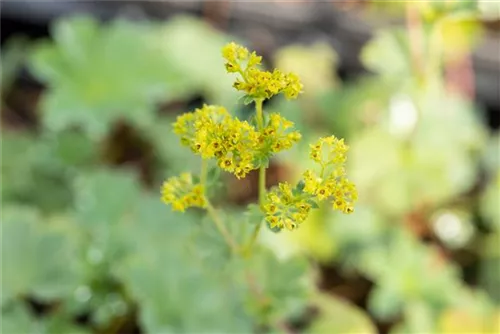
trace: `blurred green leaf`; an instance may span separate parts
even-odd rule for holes
[[[416,240],[406,231],[394,231],[385,251],[385,264],[376,277],[377,287],[372,292],[369,302],[369,308],[377,316],[383,319],[393,318],[405,307],[409,307],[416,302],[422,302],[436,312],[454,304],[456,296],[461,287],[457,269],[451,264],[442,262],[434,250],[427,248]]]
[[[226,73],[223,59],[221,55],[221,49],[232,37],[220,33],[205,22],[192,17],[178,15],[161,28],[160,49],[169,56],[173,64],[183,77],[179,79],[186,82],[190,92],[202,91],[210,103],[224,105],[232,109],[239,94],[232,86],[235,77]]]
[[[251,309],[256,316],[267,323],[274,323],[280,320],[289,319],[299,315],[304,311],[306,301],[312,292],[312,274],[307,262],[304,258],[299,256],[287,259],[279,259],[270,251],[264,248],[260,249],[258,248],[253,251],[252,256],[244,262],[243,279],[250,290]]]
[[[126,253],[134,239],[134,233],[138,232],[129,227],[131,216],[136,208],[136,204],[141,195],[140,186],[135,174],[125,170],[121,171],[105,169],[101,169],[90,172],[80,174],[74,183],[75,201],[75,218],[88,242],[90,261],[96,264],[104,260],[114,262]]]
[[[195,217],[189,214],[175,214],[155,197],[141,197],[129,229],[134,229],[136,250],[117,268],[116,275],[122,278],[128,291],[141,304],[140,317],[141,323],[148,332],[185,333],[215,331],[231,332],[238,331],[250,331],[251,322],[243,310],[242,289],[233,283],[227,270],[211,271],[202,258],[196,256],[196,252],[203,252],[208,245],[198,243],[196,238],[192,239],[192,232],[199,229]]]
[[[370,296],[368,307],[371,312],[379,319],[388,320],[393,319],[400,314],[401,310],[403,306],[403,302],[399,293],[394,289],[389,286],[385,288],[381,288],[373,290]]]
[[[348,302],[334,296],[319,295],[314,299],[313,303],[319,310],[319,315],[313,321],[306,333],[317,334],[343,333],[348,334],[348,333],[355,334],[353,333],[362,334],[377,333],[377,329],[366,314],[356,307]]]
[[[27,308],[23,304],[19,303],[15,303],[6,307],[2,307],[2,311],[1,332],[5,334],[16,333],[39,333],[39,325],[35,319],[32,316]]]
[[[0,90],[3,95],[10,88],[14,81],[26,58],[27,50],[29,50],[29,39],[25,36],[15,36],[8,39],[2,48],[1,57],[1,86]]]
[[[54,156],[52,157],[65,166],[82,168],[91,166],[98,161],[98,153],[99,146],[98,142],[92,141],[81,132],[71,131],[63,131],[58,133],[54,133],[48,136],[47,141],[51,145]]]
[[[122,21],[116,21],[106,26],[98,24],[94,19],[87,17],[74,17],[57,21],[52,30],[53,42],[44,41],[37,45],[31,58],[31,64],[35,74],[49,85],[49,90],[42,103],[43,115],[43,122],[49,129],[60,130],[76,125],[81,126],[84,131],[94,137],[101,138],[107,131],[110,125],[120,119],[126,119],[140,127],[151,125],[154,119],[153,108],[160,98],[166,97],[166,93],[174,91],[178,74],[164,53],[159,51],[161,42],[157,27],[152,24],[138,24]]]
[[[52,300],[72,294],[82,279],[79,264],[75,259],[77,254],[75,244],[71,242],[71,237],[64,229],[60,229],[55,225],[42,221],[37,211],[26,207],[4,206],[2,212],[2,304],[6,301],[20,296],[33,295],[46,300]]]
[[[2,178],[9,181],[2,183],[2,197],[4,201],[13,202],[29,203],[37,206],[45,212],[55,212],[66,208],[71,205],[73,198],[70,188],[70,184],[76,172],[76,167],[89,167],[97,161],[97,144],[77,132],[45,133],[40,136],[22,132],[4,131],[2,135],[2,157],[1,168]]]
[[[404,78],[410,76],[411,72],[408,41],[405,30],[399,29],[393,29],[391,30],[382,30],[377,32],[374,38],[367,44],[363,47],[361,54],[361,61],[367,68],[383,76],[387,76]]]
[[[34,316],[22,303],[18,302],[10,305],[2,309],[2,319],[1,332],[5,334],[23,333],[50,334],[68,333],[77,334],[90,333],[90,332],[72,323],[62,316],[58,314],[51,315],[41,318]]]

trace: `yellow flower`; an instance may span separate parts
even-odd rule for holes
[[[303,174],[303,178],[305,185],[303,190],[307,193],[314,194],[321,181],[320,180],[314,172],[310,170],[306,170]]]
[[[275,188],[267,194],[265,204],[261,207],[271,228],[285,228],[291,230],[296,228],[307,219],[311,206],[304,198],[301,193],[294,190],[289,183],[285,182],[279,184],[278,188]]]
[[[181,136],[181,143],[190,147],[193,152],[200,155],[204,159],[208,159],[215,158],[219,167],[228,172],[234,173],[236,177],[241,178],[245,177],[250,171],[259,167],[252,164],[256,155],[261,151],[258,139],[260,135],[258,131],[246,121],[241,121],[229,114],[225,108],[218,106],[203,105],[203,107],[189,113],[179,116],[173,125],[175,133]]]
[[[295,74],[290,72],[287,76],[286,81],[286,87],[284,90],[285,97],[288,99],[293,99],[297,97],[300,92],[301,94],[303,86],[300,81],[299,77]]]
[[[237,79],[233,85],[237,90],[245,92],[249,96],[255,99],[268,99],[277,94],[283,93],[287,99],[295,99],[302,90],[302,85],[297,75],[293,73],[285,74],[276,69],[271,72],[267,71],[263,71],[258,68],[263,58],[254,52],[250,53],[247,49],[232,42],[223,47],[222,51],[222,55],[225,60],[225,67],[228,73],[239,73],[243,80]]]
[[[183,211],[190,207],[200,207],[202,208],[206,206],[206,201],[204,195],[204,189],[202,185],[193,183],[192,175],[188,173],[183,173],[177,177],[172,177],[165,181],[162,186],[162,201],[166,204],[171,204],[174,211]]]
[[[324,185],[320,185],[322,186],[317,187],[315,194],[317,198],[321,201],[326,199],[330,196],[330,192],[328,188]]]
[[[313,170],[306,170],[303,174],[303,180],[304,184],[303,191],[314,196],[317,200],[322,201],[332,199],[332,207],[344,213],[352,213],[354,210],[354,203],[357,199],[357,193],[355,185],[346,178],[345,164],[346,160],[346,153],[348,148],[343,139],[339,139],[334,136],[321,138],[315,143],[310,145],[310,157],[321,166],[321,173],[319,177]]]
[[[289,132],[289,129],[293,127],[294,123],[284,118],[276,112],[269,115],[269,121],[262,131],[259,140],[261,147],[260,149],[262,153],[268,155],[269,151],[276,153],[290,148],[302,138],[298,131]]]
[[[220,158],[218,165],[219,163],[219,167],[225,170],[230,172],[234,170],[234,163],[232,158],[226,157],[221,159]]]

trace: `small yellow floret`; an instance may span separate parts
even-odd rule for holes
[[[233,87],[251,97],[255,99],[268,99],[277,94],[283,93],[287,99],[295,99],[301,92],[303,87],[298,76],[293,73],[285,74],[276,69],[271,72],[267,71],[263,71],[258,68],[263,58],[254,52],[250,53],[247,49],[233,42],[222,48],[222,55],[226,62],[225,63],[226,70],[230,73],[239,73],[242,77],[234,82]]]
[[[188,173],[183,173],[177,177],[172,177],[165,181],[162,186],[162,201],[166,204],[171,204],[174,211],[183,211],[190,207],[199,207],[204,208],[206,205],[206,201],[204,195],[204,187],[200,184],[194,184],[193,182],[192,175]]]

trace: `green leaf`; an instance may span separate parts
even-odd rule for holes
[[[374,314],[376,318],[384,320],[388,320],[393,319],[400,314],[403,304],[400,294],[394,289],[390,287],[377,287],[371,292],[369,302],[368,309]]]
[[[84,167],[89,166],[97,162],[98,158],[98,143],[91,140],[82,133],[74,131],[63,131],[48,138],[49,143],[53,149],[55,157],[65,166],[78,167]]]
[[[302,192],[305,186],[305,182],[302,180],[300,180],[297,184],[295,189],[300,192]]]
[[[5,94],[7,90],[9,90],[15,79],[24,62],[29,49],[29,41],[27,37],[23,36],[15,36],[8,39],[5,45],[2,49],[1,66],[2,69],[1,74],[1,88],[2,94]]]
[[[306,333],[317,334],[343,333],[348,334],[362,333],[366,334],[373,333],[377,333],[377,329],[368,316],[368,315],[346,301],[334,296],[318,295],[313,300],[313,305],[319,309],[319,315],[315,318],[310,326],[306,331]]]
[[[201,227],[197,223],[197,217],[187,213],[181,214],[172,212],[155,197],[143,196],[138,201],[136,210],[132,217],[129,229],[133,230],[135,249],[116,269],[115,274],[122,279],[131,296],[141,304],[139,316],[141,325],[147,332],[156,333],[233,332],[242,331],[247,332],[251,331],[251,321],[245,313],[241,287],[235,284],[227,270],[213,270],[199,254],[210,250],[211,243],[201,243],[199,234],[203,234]],[[221,243],[221,240],[212,240]]]
[[[90,247],[100,260],[115,261],[123,256],[133,239],[133,235],[136,231],[123,228],[129,224],[130,217],[136,209],[136,204],[142,194],[136,175],[128,171],[116,171],[105,169],[80,174],[74,183],[75,201],[75,218],[83,232],[90,237]],[[160,195],[158,194],[157,202],[160,202]]]
[[[185,94],[201,91],[211,103],[229,106],[233,106],[239,94],[232,86],[235,77],[226,73],[223,59],[220,52],[222,47],[228,42],[233,41],[234,37],[222,34],[204,21],[193,17],[179,15],[160,28],[160,52],[167,55],[171,66],[175,68],[180,75],[175,80],[181,91]],[[204,52],[195,52],[202,49]],[[196,51],[192,47],[196,45]]]
[[[254,248],[251,258],[245,261],[242,280],[243,284],[248,285],[249,293],[249,300],[252,313],[265,323],[274,323],[279,320],[289,319],[299,315],[303,312],[306,305],[306,301],[312,290],[312,279],[307,262],[303,257],[298,257],[287,259],[279,259],[269,250],[265,248]]]
[[[68,186],[69,178],[68,170],[56,159],[50,141],[20,132],[2,132],[2,155],[1,170],[3,182],[1,186],[2,190],[2,200],[6,202],[15,202],[34,205],[46,212],[52,212],[66,208],[71,204],[72,196]]]
[[[318,203],[315,200],[311,199],[312,200],[308,200],[307,203],[311,205],[311,208],[316,209],[320,208],[319,207]]]
[[[71,235],[67,229],[61,229],[58,225],[42,222],[40,216],[35,210],[25,207],[4,206],[2,212],[2,244],[1,248],[2,256],[2,304],[6,301],[21,295],[34,295],[45,300],[52,300],[72,294],[75,289],[80,283],[82,278],[79,263],[75,261],[77,249]]]
[[[72,323],[70,319],[59,313],[49,315],[43,318],[35,317],[23,303],[17,302],[7,306],[2,309],[2,317],[1,332],[5,334],[16,333],[30,333],[45,334],[64,333],[81,334],[90,332]]]
[[[101,169],[91,172],[82,174],[75,180],[74,189],[76,196],[76,212],[78,221],[85,227],[94,228],[98,228],[102,226],[117,224],[125,215],[133,210],[133,206],[140,192],[140,187],[136,175],[130,171],[115,171],[107,169]]]
[[[382,30],[376,34],[373,40],[364,46],[361,53],[361,61],[367,68],[380,74],[386,76],[396,77],[401,76],[409,76],[411,72],[409,61],[409,53],[408,42],[405,30]]]
[[[122,21],[115,21],[106,25],[100,25],[91,17],[74,17],[57,21],[52,30],[53,42],[44,41],[35,46],[30,62],[33,72],[50,87],[42,102],[42,120],[44,125],[50,129],[58,131],[79,125],[87,135],[101,139],[107,132],[110,126],[120,120],[126,120],[141,128],[152,125],[155,116],[153,111],[159,99],[166,98],[166,92],[173,92],[176,85],[177,70],[169,61],[166,54],[158,51],[158,45],[162,44],[159,28],[149,24],[141,24]]]
[[[37,333],[39,330],[39,326],[34,318],[29,311],[23,304],[19,303],[14,303],[6,307],[2,307],[2,311],[1,332],[5,334],[14,333]]]

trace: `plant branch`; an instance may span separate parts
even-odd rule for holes
[[[200,180],[201,185],[204,187],[206,186],[207,170],[207,160],[206,160],[202,158],[201,163]]]
[[[262,206],[264,203],[266,192],[266,167],[261,165],[259,169],[258,190],[259,204]],[[263,103],[262,99],[255,100],[256,112],[256,119],[258,130],[260,131],[264,128],[264,124],[263,109],[262,107]],[[247,245],[246,251],[249,251],[255,242],[259,234],[260,230],[262,226],[262,222],[258,222]]]
[[[209,215],[212,219],[216,227],[230,248],[234,253],[238,253],[239,249],[238,245],[229,232],[226,227],[222,220],[220,218],[216,210],[207,198],[205,198],[206,204],[206,208]]]

